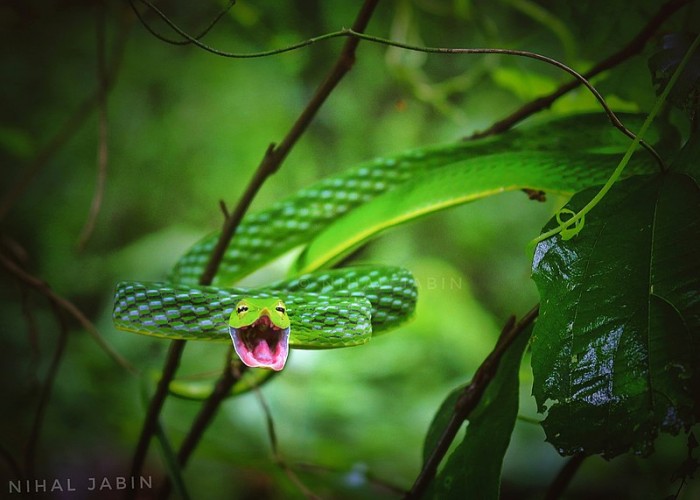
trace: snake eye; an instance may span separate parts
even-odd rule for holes
[[[286,313],[285,312],[285,308],[281,306],[278,306],[274,309],[282,314]]]
[[[248,306],[244,305],[239,305],[237,308],[237,313],[240,314],[244,312],[248,311]]]

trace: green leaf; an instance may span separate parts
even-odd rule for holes
[[[497,499],[499,495],[500,479],[503,458],[508,447],[518,411],[519,368],[521,359],[531,333],[531,329],[520,334],[502,358],[496,375],[487,388],[481,400],[470,417],[465,437],[450,456],[445,465],[431,485],[428,496],[442,499],[461,498]],[[454,410],[455,405],[464,388],[464,385],[452,391],[442,404],[431,425],[426,437],[424,449],[424,463],[435,447]]]
[[[700,192],[697,181],[688,173],[697,168],[697,155],[684,150],[671,173],[633,177],[617,184],[587,218],[582,232],[573,240],[563,241],[559,236],[541,242],[536,249],[533,265],[533,276],[541,297],[541,312],[533,336],[534,395],[540,411],[549,411],[543,425],[549,441],[563,454],[581,452],[611,457],[631,449],[642,454],[649,453],[659,431],[675,433],[697,421],[700,414],[700,241]],[[576,195],[567,207],[578,211],[597,191],[593,189]]]

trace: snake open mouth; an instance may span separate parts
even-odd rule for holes
[[[264,367],[279,371],[283,369],[288,356],[288,343],[290,328],[282,328],[274,325],[269,316],[261,315],[258,320],[248,326],[234,327],[229,327],[235,351],[243,362],[250,367]]]

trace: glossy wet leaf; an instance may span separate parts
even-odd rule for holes
[[[700,193],[697,180],[697,146],[685,150],[670,173],[635,177],[619,182],[587,217],[583,231],[571,241],[562,241],[558,235],[537,245],[533,264],[533,276],[541,296],[541,312],[533,336],[534,393],[540,410],[549,412],[543,424],[548,439],[562,454],[599,453],[611,457],[631,449],[642,454],[651,452],[653,440],[660,431],[675,432],[697,421],[700,410],[700,257]],[[572,199],[567,208],[577,211],[595,194],[595,190],[587,190]]]
[[[426,497],[445,499],[462,499],[466,498],[497,499],[499,494],[501,470],[504,456],[510,441],[518,410],[519,367],[523,353],[529,339],[531,330],[520,335],[502,358],[496,375],[487,388],[480,402],[472,413],[463,441],[457,446],[433,482]],[[455,405],[464,387],[463,385],[451,392],[442,404],[431,425],[425,440],[424,453],[424,462],[435,447],[454,410]]]

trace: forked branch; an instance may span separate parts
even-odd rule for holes
[[[223,228],[216,246],[211,254],[206,268],[200,279],[200,284],[209,285],[213,281],[227,248],[240,222],[263,183],[278,170],[290,151],[313,120],[318,111],[347,72],[352,68],[359,39],[354,37],[347,40],[337,60],[279,146],[271,144],[268,148],[252,179],[231,215],[225,219]],[[185,341],[174,341],[165,364],[172,369],[164,372],[151,402],[141,435],[131,472],[135,477],[140,472],[150,440],[156,429],[157,420],[167,395],[168,387],[174,376],[185,345]],[[353,24],[353,29],[360,33],[365,29],[379,0],[365,0]],[[205,429],[224,397],[219,400],[216,391],[205,405],[211,407],[211,416],[205,415]],[[225,369],[219,384],[226,385],[234,383],[229,379],[228,370]],[[197,45],[201,43],[184,32],[180,34]],[[193,450],[198,442],[198,438],[192,445]]]

